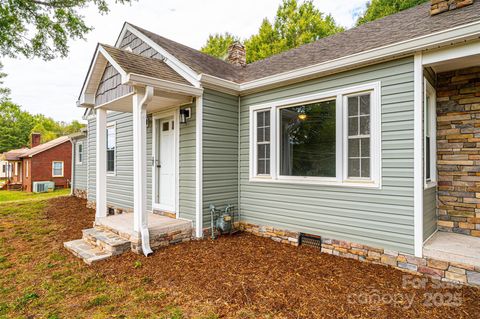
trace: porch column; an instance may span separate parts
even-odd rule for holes
[[[424,81],[423,76],[423,72],[422,53],[416,53],[414,57],[414,250],[415,256],[420,258],[423,257],[423,213],[424,179],[423,140],[424,139],[423,132],[423,85]]]
[[[142,250],[145,255],[152,253],[149,243],[149,239],[147,213],[146,205],[147,201],[147,153],[146,140],[147,136],[146,125],[147,116],[146,111],[146,107],[151,100],[154,92],[152,87],[147,86],[146,89],[138,89],[133,98],[133,152],[134,196],[134,231],[141,236]]]
[[[106,183],[106,131],[107,111],[100,108],[96,110],[96,199],[96,219],[108,216],[107,215]]]

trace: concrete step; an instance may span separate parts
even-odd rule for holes
[[[112,253],[102,250],[98,247],[87,242],[82,239],[70,241],[64,243],[64,247],[71,252],[76,256],[82,259],[85,263],[90,264],[99,261],[103,260],[112,256]]]
[[[82,231],[83,235],[82,239],[88,243],[92,245],[96,246],[100,249],[110,253],[113,255],[119,255],[130,250],[131,250],[131,243],[127,240],[116,234],[110,231],[104,229],[96,228],[90,228]]]

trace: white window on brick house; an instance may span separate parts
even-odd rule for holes
[[[52,177],[64,177],[64,162],[62,161],[53,161],[52,164]]]
[[[25,161],[25,177],[28,178],[29,176],[29,161]]]
[[[424,133],[424,173],[425,187],[432,187],[436,185],[436,93],[434,88],[427,79],[424,79],[424,127],[423,125]]]
[[[380,82],[315,94],[302,97],[297,97],[250,107],[250,181],[263,182],[304,183],[344,185],[346,186],[381,187],[381,145]]]

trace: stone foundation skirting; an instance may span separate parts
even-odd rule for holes
[[[321,252],[341,257],[349,258],[365,262],[369,262],[393,267],[400,270],[415,274],[424,275],[436,280],[463,284],[480,287],[480,267],[460,263],[450,262],[426,258],[420,258],[399,252],[341,240],[330,239],[321,237]],[[269,238],[277,242],[298,246],[300,233],[289,231],[267,226],[261,226],[245,223],[240,223],[240,229],[258,236]]]
[[[124,213],[133,213],[133,209],[127,209],[119,207],[112,205],[107,205],[107,214],[110,215],[116,215]],[[96,209],[96,203],[97,202],[88,200],[86,206],[87,208],[92,209]]]
[[[258,236],[269,238],[277,242],[279,242],[296,246],[300,245],[299,244],[299,233],[295,232],[288,231],[268,226],[262,226],[246,223],[241,222],[239,226],[240,230],[248,232]]]
[[[171,232],[163,233],[158,235],[154,235],[150,237],[150,246],[152,250],[156,250],[167,246],[190,241],[192,237],[192,233],[191,229],[185,229],[183,230],[176,230]],[[129,239],[131,242],[132,251],[139,254],[142,253],[141,242],[140,238],[134,238],[132,237]]]
[[[88,195],[87,190],[81,189],[74,189],[73,192],[73,196],[83,199],[87,199]]]

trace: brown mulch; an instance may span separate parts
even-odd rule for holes
[[[169,300],[153,301],[149,303],[174,304],[183,310],[184,318],[197,317],[198,313],[208,312],[218,315],[209,318],[427,318],[480,318],[480,289],[468,287],[438,287],[430,281],[423,287],[424,277],[413,276],[395,269],[319,253],[317,249],[306,247],[295,247],[277,243],[271,240],[246,234],[226,236],[214,241],[208,239],[171,246],[157,251],[149,258],[129,253],[89,266],[81,266],[102,274],[110,285],[126,288],[141,285],[152,291],[165,291]],[[85,201],[74,198],[60,198],[51,200],[46,211],[47,218],[62,226],[54,240],[60,245],[65,241],[80,238],[82,229],[91,227],[94,216],[93,211],[85,208]]]

